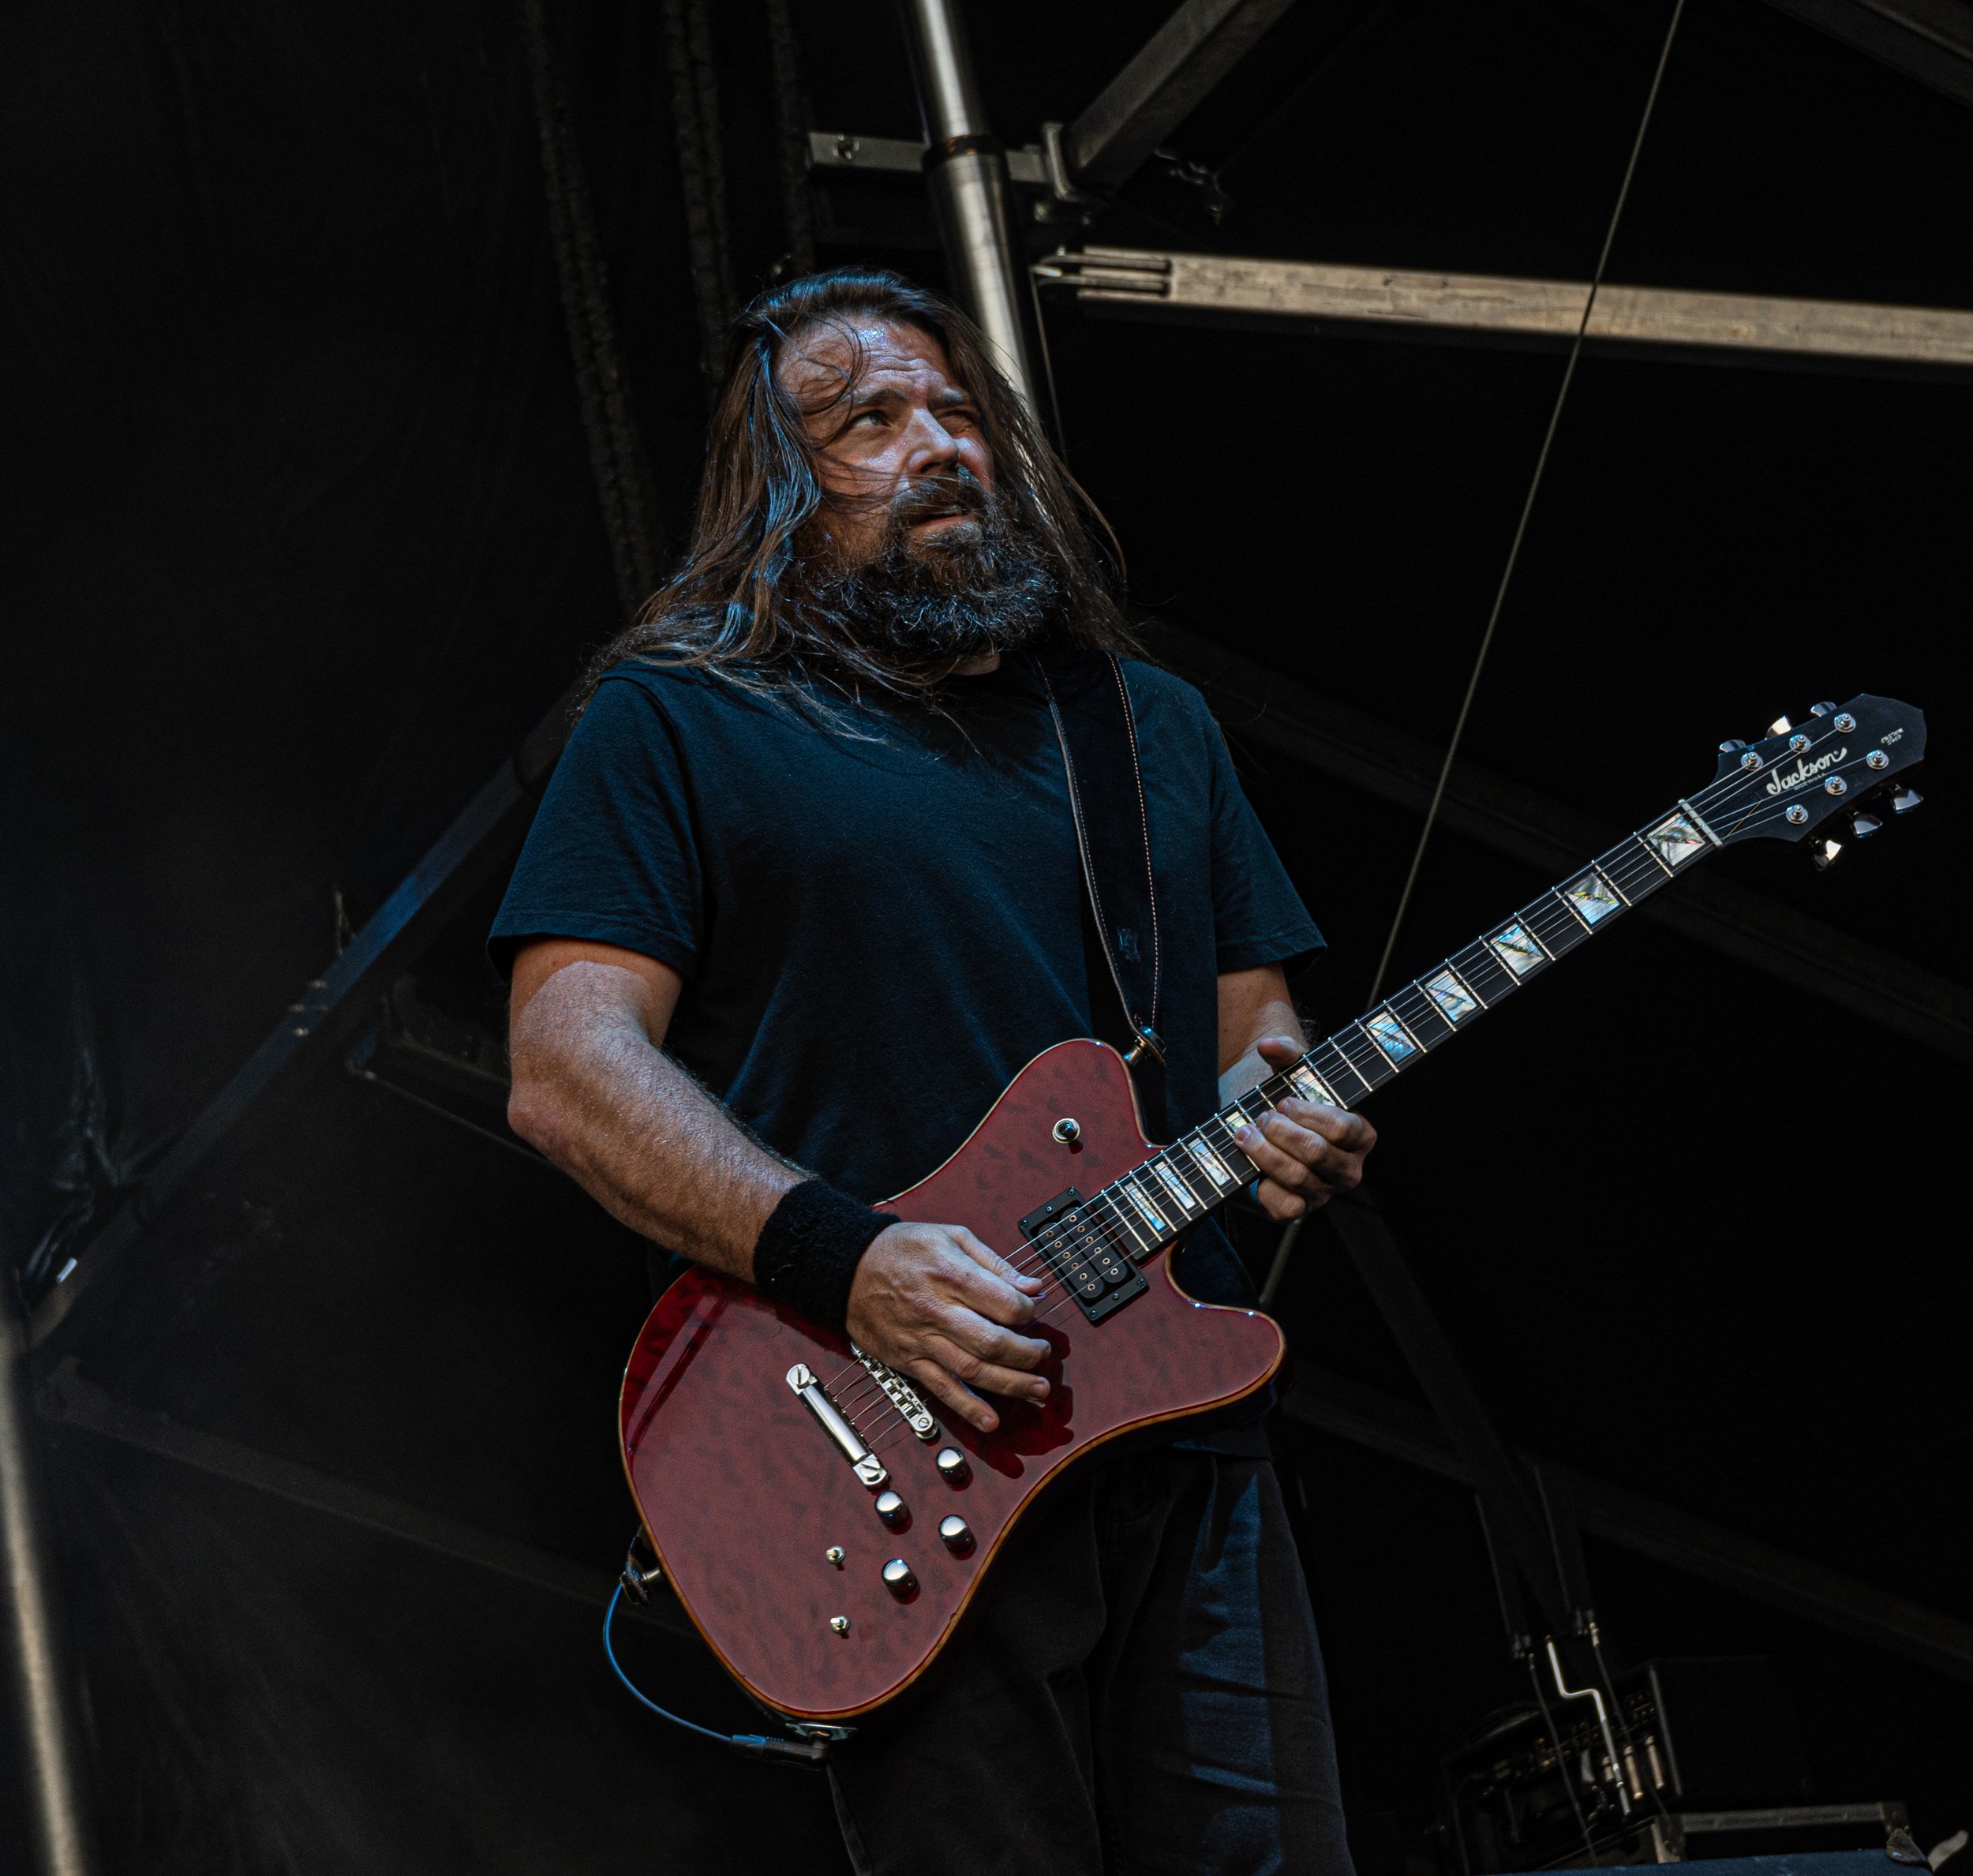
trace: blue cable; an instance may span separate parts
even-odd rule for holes
[[[814,1739],[797,1743],[758,1736],[724,1734],[675,1714],[650,1699],[630,1679],[616,1657],[612,1642],[612,1623],[624,1590],[621,1582],[613,1590],[602,1627],[603,1648],[608,1664],[623,1687],[643,1706],[664,1720],[711,1741],[758,1758],[815,1765],[822,1763],[827,1754],[824,1742]]]

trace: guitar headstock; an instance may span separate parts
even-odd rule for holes
[[[1896,778],[1922,759],[1926,729],[1922,713],[1896,700],[1864,694],[1841,706],[1818,703],[1799,727],[1781,717],[1758,742],[1724,742],[1715,780],[1691,801],[1723,846],[1754,837],[1803,840],[1840,815],[1844,819],[1816,841],[1810,855],[1820,867],[1830,864],[1846,839],[1868,837],[1891,816],[1907,812],[1922,798]]]

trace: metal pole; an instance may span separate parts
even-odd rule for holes
[[[1026,333],[1024,282],[1021,279],[1012,189],[1004,148],[990,132],[955,0],[899,0],[925,129],[927,175],[956,297],[979,326],[1001,369],[1034,408],[1039,408]]]
[[[74,1684],[63,1646],[51,1541],[33,1443],[31,1386],[24,1331],[9,1295],[0,1295],[0,1602],[4,1602],[4,1666],[19,1743],[19,1781],[27,1804],[26,1831],[36,1876],[90,1876],[97,1867],[84,1793]]]

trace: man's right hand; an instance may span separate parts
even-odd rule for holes
[[[858,1265],[848,1309],[848,1331],[861,1350],[909,1377],[979,1432],[992,1432],[999,1416],[972,1389],[1038,1403],[1047,1399],[1049,1382],[1033,1372],[1051,1353],[1048,1342],[1014,1332],[1031,1323],[1042,1279],[1020,1274],[964,1227],[902,1223],[889,1226],[872,1241]]]

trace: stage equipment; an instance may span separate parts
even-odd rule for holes
[[[1777,1850],[1883,1841],[1907,1822],[1901,1803],[1808,1804],[1808,1772],[1791,1709],[1766,1661],[1758,1657],[1649,1661],[1615,1678],[1617,1756],[1612,1758],[1595,1716],[1547,1716],[1533,1704],[1498,1716],[1441,1762],[1441,1788],[1445,1822],[1466,1876],[1537,1869],[1581,1858],[1588,1843],[1612,1860],[1683,1861],[1693,1840],[1736,1834]]]
[[[10,1294],[0,1295],[0,1669],[7,1681],[3,1724],[19,1738],[18,1784],[26,1813],[23,1832],[36,1876],[88,1876],[98,1867],[84,1788],[76,1681],[68,1660],[49,1520],[33,1441],[31,1391],[24,1335]]]
[[[1901,1876],[1901,1868],[1925,1867],[1927,1859],[1903,1826],[1895,1826],[1883,1848],[1863,1850],[1823,1850],[1788,1854],[1784,1862],[1772,1855],[1743,1855],[1698,1861],[1691,1866],[1691,1876]],[[1553,1872],[1553,1876],[1587,1876],[1574,1866]],[[1893,1807],[1828,1807],[1889,1811]]]
[[[908,1380],[833,1331],[816,1327],[747,1286],[702,1270],[688,1272],[659,1301],[631,1354],[620,1401],[620,1434],[627,1476],[661,1566],[700,1632],[749,1693],[802,1729],[839,1726],[904,1692],[950,1642],[1001,1545],[1041,1488],[1084,1452],[1251,1395],[1275,1372],[1283,1352],[1279,1330],[1259,1312],[1202,1305],[1177,1288],[1170,1253],[1189,1226],[1256,1176],[1236,1134],[1273,1107],[1297,1095],[1350,1107],[1405,1073],[1497,1002],[1713,850],[1757,837],[1795,841],[1891,792],[1924,751],[1923,717],[1903,703],[1864,695],[1841,707],[1818,704],[1799,732],[1783,720],[1758,743],[1725,743],[1713,781],[1168,1147],[1145,1140],[1128,1071],[1115,1051],[1092,1040],[1062,1043],[1030,1063],[945,1166],[886,1207],[905,1219],[968,1226],[991,1244],[1026,1243],[1025,1267],[1049,1279],[1036,1324],[1054,1347],[1046,1404],[1004,1403],[994,1434],[945,1427]],[[1517,1530],[1507,1534],[1542,1595],[1546,1635],[1562,1636],[1567,1612],[1548,1540]],[[1621,1762],[1600,1693],[1550,1640],[1544,1650],[1558,1698],[1589,1702],[1609,1758]]]
[[[1589,283],[1477,275],[1198,253],[1092,246],[1051,254],[1033,266],[1040,287],[1068,294],[1090,313],[1192,324],[1268,328],[1331,336],[1566,350],[1581,327],[1585,350],[1674,361],[1716,362],[1735,359],[1773,368],[1930,376],[1962,381],[1973,363],[1973,313],[1956,309],[1832,301],[1630,286],[1600,286],[1590,306]]]
[[[955,0],[900,0],[926,138],[923,163],[957,297],[979,327],[1001,369],[1034,409],[1038,406],[1027,331],[1031,296],[1016,264],[1013,200],[1005,151],[991,133],[974,78],[971,55]]]

